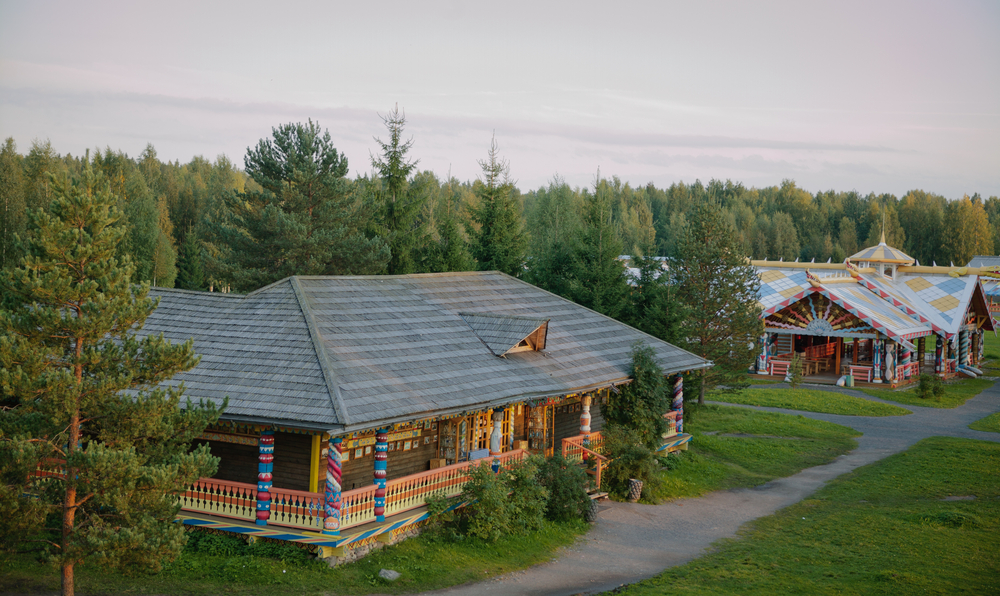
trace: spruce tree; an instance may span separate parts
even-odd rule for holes
[[[527,236],[524,230],[519,205],[514,197],[515,187],[509,176],[509,163],[499,156],[498,146],[494,137],[486,160],[479,161],[483,174],[475,189],[479,204],[470,209],[473,222],[479,226],[470,230],[472,256],[476,259],[478,270],[483,271],[497,270],[515,277],[520,277],[524,270]]]
[[[662,437],[669,426],[663,416],[670,408],[671,396],[668,383],[660,367],[656,362],[654,350],[641,342],[636,342],[632,347],[632,361],[629,375],[633,381],[609,396],[608,406],[601,409],[608,426],[629,429],[648,449],[655,450],[662,444]]]
[[[201,248],[194,232],[189,230],[185,235],[184,240],[180,247],[177,268],[177,277],[175,281],[175,287],[183,289],[201,291],[206,289],[204,272],[202,267]]]
[[[630,290],[626,277],[625,265],[618,259],[622,252],[622,244],[612,217],[612,196],[606,180],[601,180],[598,172],[593,193],[586,196],[583,214],[583,231],[574,261],[574,273],[569,284],[570,298],[577,303],[614,318],[621,318],[627,311]]]
[[[672,267],[673,282],[685,314],[679,333],[681,347],[715,363],[713,368],[700,374],[699,403],[703,403],[705,389],[723,385],[730,388],[738,388],[746,384],[746,372],[756,353],[758,340],[763,331],[758,298],[760,282],[755,270],[748,260],[733,228],[717,207],[706,203],[696,209],[677,247],[677,258]]]
[[[16,149],[16,145],[13,138],[7,138],[0,150],[0,270],[11,267],[18,262],[21,252],[15,240],[16,236],[23,234],[26,223],[25,187],[22,160]]]
[[[0,274],[0,497],[0,547],[15,548],[29,540],[47,546],[49,560],[62,568],[62,594],[72,594],[74,565],[86,561],[105,567],[155,570],[178,555],[185,539],[183,526],[173,521],[179,509],[178,496],[198,477],[213,475],[218,462],[204,447],[190,451],[190,442],[222,412],[210,403],[179,407],[182,389],[155,387],[176,373],[192,368],[197,362],[191,342],[173,346],[161,336],[134,336],[157,304],[147,296],[148,284],[132,286],[133,266],[129,258],[115,259],[116,249],[128,230],[115,223],[123,218],[105,184],[88,164],[82,178],[71,183],[52,180],[54,200],[48,212],[39,209],[31,214],[27,252],[19,267]],[[39,465],[54,473],[43,479],[35,475]]]
[[[381,119],[390,133],[387,143],[376,137],[380,150],[379,156],[371,155],[371,162],[379,177],[378,183],[369,185],[373,189],[369,198],[373,210],[372,227],[375,235],[380,237],[388,243],[390,255],[385,271],[390,274],[406,274],[418,270],[415,254],[429,241],[423,212],[426,202],[426,196],[409,188],[408,178],[419,161],[409,161],[406,156],[413,144],[412,138],[404,143],[401,139],[406,121],[405,113],[400,114],[398,106]]]

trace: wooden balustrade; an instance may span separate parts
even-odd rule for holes
[[[394,515],[423,506],[427,496],[453,497],[459,495],[468,479],[467,470],[469,466],[484,464],[490,466],[495,458],[503,465],[529,456],[526,450],[518,449],[499,456],[455,464],[389,481],[386,486],[386,516]],[[196,482],[181,498],[182,510],[252,521],[256,519],[256,485],[204,478]],[[269,525],[287,526],[316,530],[322,530],[324,513],[323,504],[325,494],[272,487]],[[343,492],[341,496],[341,529],[347,528],[375,521],[374,498],[376,486],[372,485]]]
[[[601,484],[602,470],[609,458],[603,456],[604,442],[603,437],[599,431],[586,436],[583,435],[562,439],[562,455],[569,463],[584,463],[593,464],[596,486],[599,490]]]

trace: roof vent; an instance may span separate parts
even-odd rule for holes
[[[495,356],[503,356],[511,352],[528,351],[539,351],[544,349],[547,335],[547,326],[550,319],[544,319],[512,316],[475,313],[457,313]]]

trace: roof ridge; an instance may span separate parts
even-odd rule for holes
[[[338,421],[343,426],[350,425],[350,419],[342,396],[340,392],[335,371],[332,366],[332,360],[323,343],[318,327],[310,309],[306,305],[304,291],[299,282],[298,276],[289,276],[288,280],[292,288],[295,297],[305,320],[324,379],[326,383],[332,409]]]

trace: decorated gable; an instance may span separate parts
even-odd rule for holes
[[[814,292],[781,310],[766,317],[765,326],[769,329],[784,329],[803,332],[813,335],[833,336],[850,334],[855,337],[860,333],[873,332],[872,328],[859,318],[831,301],[823,294]]]

